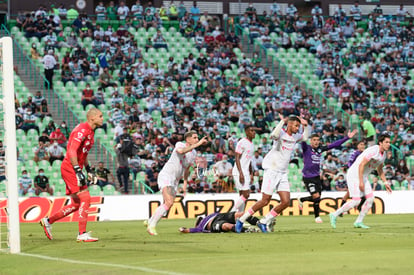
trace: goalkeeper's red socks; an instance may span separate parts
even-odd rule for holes
[[[86,228],[88,217],[88,210],[90,206],[90,196],[89,192],[81,192],[78,194],[79,200],[80,198],[79,213],[79,232],[86,232]]]
[[[79,209],[80,203],[80,202],[79,198],[72,198],[71,200],[71,204],[68,205],[62,208],[56,213],[50,217],[49,218],[49,223],[51,224],[64,217],[69,215]]]

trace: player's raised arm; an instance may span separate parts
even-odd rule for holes
[[[272,138],[277,139],[279,138],[281,130],[284,125],[287,121],[288,118],[284,118],[282,114],[279,114],[280,121],[273,131],[272,130],[271,136]]]
[[[308,122],[307,120],[301,117],[298,117],[300,121],[302,126],[303,126],[304,130],[301,141],[307,141],[308,137],[309,139],[310,130],[309,132]]]
[[[391,193],[392,191],[389,181],[388,182],[385,176],[385,174],[383,170],[383,164],[382,164],[377,167],[377,169],[378,175],[383,182],[384,182],[387,192]]]
[[[348,131],[347,135],[349,139],[351,139],[356,135],[357,131],[357,129],[355,129],[351,132],[352,131]]]

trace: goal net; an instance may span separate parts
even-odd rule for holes
[[[3,142],[3,147],[0,151],[0,176],[2,180],[0,182],[0,250],[12,253],[20,253],[20,235],[19,218],[18,195],[17,170],[16,134],[15,117],[14,81],[13,58],[13,45],[11,37],[2,37],[0,40],[0,83],[1,87],[0,100],[0,138]]]

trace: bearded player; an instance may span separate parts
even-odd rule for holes
[[[320,143],[320,138],[318,134],[314,134],[310,136],[310,146],[306,142],[302,142],[301,145],[303,154],[304,166],[302,171],[304,184],[305,184],[306,188],[311,195],[307,197],[302,198],[298,198],[300,208],[304,207],[303,206],[303,202],[308,201],[312,201],[314,210],[315,222],[318,223],[322,223],[323,222],[319,215],[320,211],[320,206],[319,206],[321,198],[320,198],[322,190],[322,183],[320,175],[320,170],[322,155],[323,152],[328,151],[334,148],[340,147],[346,141],[353,138],[357,132],[357,130],[351,131],[353,132],[348,132],[347,136],[332,143],[326,146],[322,146]]]
[[[177,190],[179,180],[182,178],[184,182],[183,187],[184,192],[186,192],[187,184],[189,173],[189,169],[196,161],[197,154],[195,148],[196,148],[207,143],[206,137],[203,137],[200,141],[196,131],[189,131],[184,136],[185,143],[183,142],[177,142],[171,156],[160,172],[157,180],[158,186],[162,193],[163,199],[163,203],[156,210],[153,215],[148,221],[144,221],[144,224],[147,228],[147,232],[151,235],[158,235],[156,231],[156,226],[158,222],[171,207],[173,205]]]
[[[91,236],[86,230],[88,215],[88,211],[90,204],[90,195],[87,186],[87,179],[82,171],[84,166],[86,171],[92,175],[90,167],[87,160],[87,156],[94,143],[94,130],[98,127],[102,126],[103,122],[103,114],[98,108],[92,108],[88,110],[86,117],[88,121],[81,123],[74,128],[69,138],[66,155],[61,166],[61,171],[62,177],[66,184],[66,194],[71,197],[71,203],[61,209],[49,218],[43,218],[40,222],[47,237],[52,240],[51,224],[77,211],[79,212],[79,233],[77,237],[77,242],[95,242],[99,239]]]
[[[347,202],[335,212],[329,214],[332,228],[336,229],[336,219],[340,214],[349,210],[354,207],[358,206],[361,200],[361,197],[365,196],[366,200],[362,207],[359,215],[354,224],[354,228],[360,228],[367,229],[370,227],[363,224],[363,219],[371,208],[374,201],[374,194],[369,180],[369,176],[373,170],[377,170],[379,176],[384,183],[387,191],[392,193],[390,185],[386,179],[383,169],[383,164],[386,158],[386,151],[388,151],[391,145],[389,134],[381,134],[378,138],[378,145],[376,145],[369,147],[362,152],[351,166],[348,171],[346,176],[349,194],[352,200]]]
[[[264,171],[262,185],[262,199],[257,202],[249,209],[237,220],[235,230],[239,233],[242,231],[243,223],[256,212],[269,204],[274,191],[278,192],[280,199],[280,203],[276,206],[263,218],[257,224],[263,233],[271,230],[277,216],[289,205],[290,199],[290,188],[288,180],[288,168],[292,153],[295,148],[296,143],[307,140],[308,136],[308,124],[306,120],[299,117],[293,116],[286,118],[279,114],[281,120],[271,134],[271,136],[274,140],[272,150],[264,157],[263,164]],[[298,133],[301,123],[304,129],[303,134]],[[287,124],[286,130],[282,129],[285,124]]]
[[[244,128],[246,137],[238,141],[235,151],[235,165],[233,168],[232,173],[235,184],[240,196],[233,207],[232,211],[244,212],[245,202],[249,197],[250,193],[250,189],[251,179],[253,176],[253,170],[251,164],[251,160],[254,154],[254,145],[252,140],[254,139],[256,133],[255,128],[249,125]]]

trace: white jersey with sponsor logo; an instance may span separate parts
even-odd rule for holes
[[[379,147],[379,145],[376,145],[369,147],[360,154],[351,166],[348,171],[348,174],[354,176],[358,177],[360,163],[365,159],[369,160],[369,162],[365,165],[363,173],[363,179],[368,178],[369,174],[379,166],[385,162],[386,156],[385,154],[380,152]]]
[[[282,129],[278,138],[275,139],[271,150],[264,158],[262,165],[263,169],[271,169],[280,172],[287,172],[291,156],[295,148],[296,143],[303,139],[303,133],[297,133],[293,135],[289,135],[286,131]]]
[[[183,175],[183,173],[186,168],[195,163],[196,158],[197,154],[195,149],[185,154],[179,154],[176,150],[186,147],[185,143],[181,142],[177,142],[171,156],[160,172],[159,176],[173,177],[177,182]]]
[[[241,168],[243,172],[243,174],[245,174],[249,175],[249,169],[254,153],[254,143],[246,138],[242,138],[242,139],[238,141],[235,151],[240,154],[241,154],[240,161]],[[233,168],[233,169],[232,173],[238,175],[239,171],[236,164],[235,164]]]

